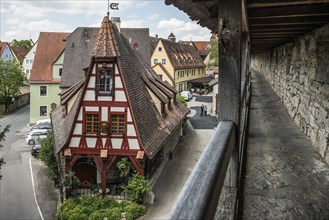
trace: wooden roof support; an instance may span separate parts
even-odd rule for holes
[[[242,3],[238,0],[219,0],[219,29],[218,33],[219,39],[219,70],[220,74],[219,87],[219,113],[218,117],[220,121],[232,121],[239,127],[240,92],[241,88],[240,87],[241,76],[240,72],[241,60],[241,47],[242,25]]]

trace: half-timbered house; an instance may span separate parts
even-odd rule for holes
[[[100,183],[105,194],[107,185],[119,181],[116,163],[121,157],[127,157],[139,173],[151,178],[163,160],[167,158],[177,144],[182,133],[183,124],[189,111],[189,109],[176,100],[176,89],[162,81],[140,55],[123,36],[112,22],[105,15],[91,53],[89,54],[92,30],[80,30],[79,39],[74,38],[74,33],[67,38],[66,54],[63,69],[61,100],[61,105],[52,112],[52,120],[55,144],[55,153],[59,156],[63,173],[73,170],[84,185]],[[78,68],[85,73],[85,78],[77,77],[68,70],[81,61],[89,58],[89,66],[82,65]],[[67,62],[71,59],[80,60],[75,62]],[[72,86],[63,86],[66,82]],[[75,55],[76,50],[79,55]]]

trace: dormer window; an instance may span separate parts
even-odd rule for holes
[[[101,66],[103,67],[98,68],[97,73],[97,86],[96,86],[99,95],[112,95],[113,93],[113,77],[114,79],[113,72],[113,67],[109,67],[106,65]]]

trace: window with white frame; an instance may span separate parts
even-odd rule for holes
[[[47,116],[47,106],[40,106],[40,116]]]
[[[101,95],[112,95],[113,93],[113,87],[114,83],[113,82],[114,78],[114,74],[113,67],[107,67],[105,63],[103,66],[104,67],[98,68],[97,73],[97,86],[98,94]]]
[[[162,59],[162,64],[166,64],[166,59]]]
[[[158,63],[158,59],[154,59],[154,64],[157,64]]]
[[[47,96],[47,86],[40,86],[40,96]]]

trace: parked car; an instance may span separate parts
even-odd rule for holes
[[[35,143],[31,149],[31,155],[35,157],[37,156],[41,148],[41,144],[40,143],[36,143],[36,145]]]
[[[33,145],[37,142],[39,142],[47,137],[47,133],[49,132],[33,132],[35,133],[30,133],[25,140],[26,144]]]
[[[36,125],[41,124],[51,124],[51,123],[50,119],[41,119],[43,120],[38,120],[36,123]]]
[[[32,128],[30,132],[30,134],[38,132],[40,133],[41,132],[48,132],[52,131],[52,129],[51,124],[46,124],[40,123],[42,124],[37,124],[34,126]]]
[[[189,101],[192,99],[192,95],[190,91],[183,91],[182,90],[181,95],[184,99],[184,100]]]

